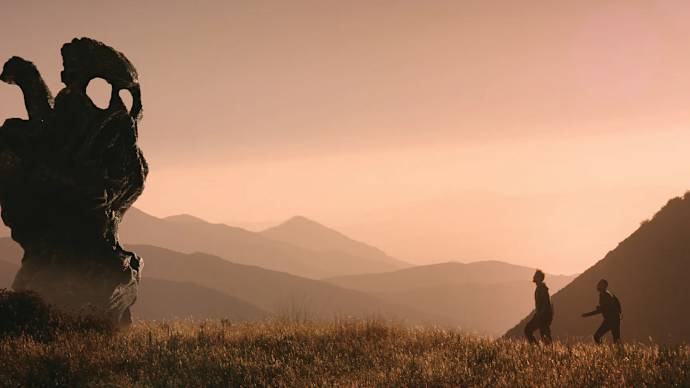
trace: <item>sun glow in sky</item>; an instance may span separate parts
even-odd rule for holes
[[[690,23],[690,3],[683,1],[542,1],[292,1],[120,2],[97,4],[86,1],[42,2],[26,1],[4,6],[0,54],[4,59],[17,54],[35,62],[55,94],[59,91],[60,45],[77,36],[92,36],[124,52],[140,71],[145,115],[140,127],[141,145],[152,167],[147,189],[135,206],[159,216],[186,212],[212,221],[243,225],[268,225],[300,213],[411,262],[494,259],[541,267],[551,272],[579,272],[592,265],[672,197],[690,189]],[[26,117],[19,89],[0,84],[0,117]]]

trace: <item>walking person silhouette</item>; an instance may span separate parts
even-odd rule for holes
[[[594,339],[596,343],[601,343],[603,337],[607,332],[611,331],[615,343],[620,343],[620,324],[622,312],[621,304],[617,297],[608,291],[608,281],[602,278],[597,285],[597,289],[599,292],[599,304],[596,309],[590,312],[582,314],[582,317],[587,317],[599,314],[603,315],[604,320],[594,335]]]
[[[533,277],[533,282],[536,283],[535,296],[535,313],[531,320],[526,324],[524,332],[527,339],[530,343],[538,342],[534,336],[534,332],[538,329],[540,333],[541,340],[545,343],[552,343],[550,326],[553,318],[553,310],[548,289],[544,282],[545,274],[540,270],[537,269]]]

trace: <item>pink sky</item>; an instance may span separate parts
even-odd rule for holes
[[[403,259],[420,263],[454,259],[464,261],[489,258],[537,266],[553,272],[580,272],[602,257],[670,198],[690,188],[690,130],[690,4],[684,1],[540,1],[290,1],[122,2],[94,5],[90,1],[24,2],[4,6],[0,57],[19,55],[34,61],[55,93],[59,90],[60,45],[76,36],[91,36],[124,51],[140,71],[145,109],[140,141],[152,168],[147,190],[136,206],[156,215],[190,213],[212,221],[247,224],[280,221],[298,213],[376,245]],[[25,116],[19,89],[0,86],[0,117]]]

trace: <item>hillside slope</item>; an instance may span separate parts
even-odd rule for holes
[[[599,279],[606,278],[609,282],[611,291],[621,299],[623,307],[622,336],[624,341],[647,341],[651,338],[654,342],[665,343],[690,342],[690,290],[688,283],[690,272],[690,192],[683,197],[670,200],[649,222],[645,222],[633,233],[600,261],[582,274],[552,298],[557,312],[551,329],[556,337],[590,337],[601,322],[601,317],[581,318],[580,314],[596,307],[598,295],[595,286]],[[520,337],[526,319],[505,334],[510,337]]]
[[[178,282],[148,277],[140,285],[137,301],[132,310],[134,319],[149,320],[159,320],[182,319],[188,318],[197,319],[223,318],[233,321],[256,321],[268,316],[266,312],[248,303],[219,291],[196,285],[192,283]]]
[[[515,321],[530,311],[534,305],[533,293],[535,285],[530,281],[535,269],[494,261],[467,263],[446,263],[415,267],[394,272],[335,278],[327,280],[343,287],[372,293],[391,302],[408,306],[432,314],[448,316],[465,330],[490,335],[500,335],[513,325]],[[547,283],[553,293],[571,281],[574,277],[547,275]]]
[[[345,289],[320,281],[252,266],[233,263],[215,256],[200,253],[186,254],[152,246],[142,245],[134,245],[129,247],[141,254],[145,261],[144,282],[149,278],[156,278],[179,282],[193,283],[207,288],[217,290],[240,299],[271,313],[281,316],[299,316],[311,318],[326,319],[337,317],[354,316],[364,318],[376,316],[419,323],[428,323],[439,322],[453,324],[447,319],[431,315],[408,307],[395,304],[359,291]]]

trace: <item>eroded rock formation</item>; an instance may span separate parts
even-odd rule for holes
[[[124,214],[142,192],[148,166],[136,142],[142,109],[137,71],[124,55],[95,40],[82,37],[62,46],[63,68],[61,78],[65,86],[54,99],[35,66],[22,58],[14,57],[5,63],[0,80],[19,86],[22,90],[29,119],[7,119],[0,129],[0,201],[3,222],[12,229],[12,236],[24,249],[23,264],[12,285],[15,290],[34,290],[48,302],[63,310],[105,313],[117,325],[131,322],[129,308],[135,301],[143,261],[135,253],[124,250],[118,240],[118,226]],[[110,102],[106,109],[97,108],[86,93],[87,86],[93,78],[102,78],[112,86]],[[132,107],[128,110],[120,96],[120,90],[127,90],[132,96]]]

